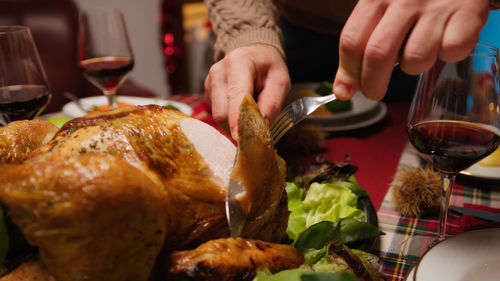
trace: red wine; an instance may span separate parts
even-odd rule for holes
[[[84,60],[80,62],[80,68],[84,76],[97,87],[106,90],[113,90],[117,88],[122,80],[129,71],[133,68],[134,64],[133,60],[131,58],[121,57],[102,57],[100,58],[95,58]]]
[[[15,86],[0,87],[0,111],[6,122],[9,122],[17,120],[32,119],[38,116],[43,110],[50,100],[50,95],[47,87],[43,85],[13,85]]]
[[[420,123],[408,129],[409,139],[418,150],[428,156],[432,162],[435,168],[444,173],[451,174],[457,173],[471,166],[494,151],[498,147],[500,140],[500,132],[497,128],[489,126],[460,121],[430,121]]]

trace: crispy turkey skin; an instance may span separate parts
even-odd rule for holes
[[[57,127],[50,123],[45,121],[34,120],[32,121],[16,121],[12,122],[0,129],[0,165],[19,164],[23,162],[28,154],[49,141],[56,133],[58,129]]]
[[[41,146],[16,163],[6,162],[0,177],[0,201],[8,208],[8,213],[30,243],[39,247],[41,265],[58,281],[73,280],[148,280],[158,255],[163,252],[195,247],[207,241],[229,235],[224,208],[225,192],[232,163],[236,149],[230,141],[214,137],[204,137],[212,134],[215,129],[178,111],[154,105],[147,105],[93,113],[66,123],[50,141],[39,142]],[[242,236],[276,242],[283,237],[288,214],[283,190],[285,186],[285,163],[276,153],[270,141],[268,129],[252,98],[248,96],[242,104],[239,122],[240,132],[237,163],[231,177],[235,177],[245,185],[246,195],[241,202],[249,219]],[[210,147],[221,146],[225,154],[216,159],[204,152],[200,142],[208,142]],[[18,131],[8,133],[18,137],[23,134]],[[25,143],[19,143],[17,149],[24,150]],[[222,161],[222,168],[213,166]],[[32,121],[24,121],[29,126]]]
[[[291,246],[248,239],[236,238],[223,238],[209,241],[192,250],[180,251],[176,251],[170,254],[167,260],[168,275],[166,280],[176,280],[180,281],[197,280],[215,281],[244,280],[252,281],[255,276],[255,268],[268,268],[272,273],[291,268],[296,268],[304,263],[304,256]]]

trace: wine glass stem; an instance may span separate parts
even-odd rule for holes
[[[110,109],[114,108],[116,107],[115,96],[115,92],[117,91],[103,90],[104,93],[108,100],[108,105]]]
[[[456,175],[441,174],[441,190],[440,213],[440,219],[438,229],[438,240],[441,241],[446,238],[446,226],[448,210],[450,199],[451,193],[455,179]]]

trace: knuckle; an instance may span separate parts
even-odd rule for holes
[[[237,49],[228,53],[224,59],[225,60],[223,60],[226,65],[231,65],[231,64],[240,62],[241,60],[248,59],[248,54],[245,52],[239,50],[241,49]]]
[[[443,41],[441,49],[442,49],[442,52],[454,52],[464,46],[465,40],[457,38],[453,39],[455,40],[447,40]]]
[[[273,80],[273,84],[274,83],[280,88],[286,89],[287,92],[291,86],[291,82],[289,77],[286,72],[282,74],[277,76],[274,82]]]
[[[421,73],[426,71],[434,64],[437,57],[437,52],[432,50],[435,48],[426,49],[422,46],[420,47],[416,46],[411,48],[406,48],[400,63],[401,70],[406,73],[412,75],[417,75]]]
[[[378,44],[368,44],[365,50],[365,58],[369,63],[373,63],[378,64],[386,62],[390,59],[392,55],[389,49],[382,46]]]
[[[244,89],[242,89],[240,85],[236,84],[232,84],[234,85],[229,85],[227,86],[228,96],[229,99],[235,98],[242,95],[247,94]]]
[[[222,69],[223,65],[222,67],[221,63],[216,63],[214,64],[209,68],[208,75],[211,76],[217,75],[217,73],[220,73]]]
[[[410,49],[406,51],[405,52],[403,59],[403,61],[407,64],[419,64],[424,61],[427,60],[429,60],[429,54],[426,54],[418,50],[418,48],[414,49]]]
[[[342,32],[340,41],[339,46],[340,49],[344,52],[350,55],[362,55],[362,49],[360,41],[356,35],[355,37],[355,32],[348,29]]]
[[[473,49],[474,44],[471,44],[468,40],[462,39],[458,39],[452,40],[448,40],[442,44],[439,57],[444,61],[451,62],[457,61],[462,59],[466,57],[469,52]]]

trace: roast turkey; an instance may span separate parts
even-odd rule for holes
[[[245,186],[245,195],[240,197],[240,202],[249,218],[241,236],[266,241],[279,241],[283,236],[288,215],[285,194],[285,163],[276,153],[271,143],[268,128],[252,98],[248,96],[243,100],[239,122],[238,147],[211,126],[190,117],[176,110],[154,105],[120,108],[104,112],[96,112],[66,123],[56,134],[53,129],[36,132],[23,129],[33,125],[33,120],[17,123],[14,129],[9,125],[0,129],[15,138],[36,139],[40,147],[26,155],[24,162],[1,159],[4,166],[0,175],[0,200],[6,207],[11,218],[31,244],[39,247],[39,260],[23,266],[46,272],[57,281],[97,280],[148,280],[160,253],[192,248],[210,240],[229,236],[224,207],[225,194],[230,175]],[[22,141],[9,148],[27,152],[25,146],[33,141]],[[15,280],[17,270],[7,276],[5,280]]]

